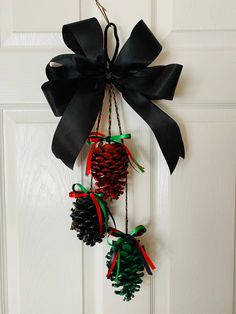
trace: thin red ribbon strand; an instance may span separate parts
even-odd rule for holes
[[[155,266],[150,258],[146,252],[137,240],[135,239],[136,242],[144,258],[149,265],[152,269],[153,270],[157,269],[156,268],[156,266]]]
[[[111,265],[106,275],[106,278],[109,279],[113,270],[114,270],[116,263],[117,263],[118,255],[119,254],[118,251],[117,251],[114,257]]]
[[[95,195],[92,193],[90,193],[90,196],[94,203],[97,211],[97,213],[99,224],[99,232],[101,238],[102,235],[102,227],[103,223],[102,219],[102,215],[100,206],[97,200]]]
[[[92,174],[91,173],[91,165],[93,153],[97,143],[104,137],[105,137],[105,135],[99,132],[91,132],[89,138],[88,137],[88,142],[93,143],[90,149],[87,160],[86,171],[86,175]]]
[[[69,193],[69,195],[70,198],[79,198],[87,196],[87,194],[82,192],[73,192],[75,191]]]

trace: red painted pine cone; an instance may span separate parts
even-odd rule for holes
[[[96,193],[105,193],[104,198],[118,199],[121,194],[123,194],[125,188],[128,171],[127,171],[129,159],[127,153],[122,144],[116,143],[100,143],[96,147],[93,154],[91,162],[91,173],[96,182]]]

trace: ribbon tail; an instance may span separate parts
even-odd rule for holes
[[[139,164],[138,162],[133,156],[127,146],[123,145],[123,146],[127,153],[129,157],[131,166],[136,170],[132,163],[133,162],[141,172],[144,172],[144,167]]]
[[[98,218],[99,226],[99,233],[100,237],[102,236],[102,232],[103,222],[102,216],[101,209],[97,200],[93,193],[90,193],[90,196],[93,201],[96,208]]]
[[[114,259],[113,257],[112,263],[106,275],[107,279],[109,279],[114,269],[117,262],[118,257],[119,253],[118,250],[115,254]]]
[[[161,51],[162,47],[151,31],[144,22],[143,20],[140,20],[133,29],[129,38],[124,45],[119,54],[113,66],[114,72],[121,72],[129,70],[136,70],[145,68],[152,63]]]
[[[149,275],[152,275],[152,272],[147,261],[146,261],[144,256],[143,255],[139,249],[138,252],[138,253],[144,267]]]
[[[139,248],[140,252],[141,252],[144,259],[146,263],[146,265],[149,265],[152,269],[153,270],[157,269],[156,268],[156,266],[155,266],[150,258],[146,252],[142,245],[140,245],[140,244],[136,239],[136,242]],[[150,268],[148,267],[150,272],[147,273],[152,274]],[[147,269],[145,265],[144,265],[146,269]]]
[[[124,90],[122,94],[124,98],[129,104],[146,122],[151,128],[157,140],[168,165],[171,173],[173,173],[178,161],[179,157],[184,158],[185,154],[184,150],[184,146],[179,127],[175,121],[143,95],[138,92],[134,89]]]
[[[86,169],[86,175],[89,176],[87,175],[91,174],[91,166],[92,158],[95,148],[96,143],[94,143],[90,149],[87,160]]]
[[[120,266],[121,260],[120,251],[118,250],[117,265],[117,270],[115,280],[117,283],[118,279],[120,272]]]
[[[101,109],[105,90],[105,85],[103,82],[99,87],[95,87],[89,91],[78,88],[67,107],[59,123],[55,132],[52,144],[52,150],[55,156],[60,159],[69,167],[73,170],[74,163],[95,123],[98,114]]]
[[[108,226],[108,216],[106,210],[106,209],[102,200],[101,200],[98,196],[97,201],[102,211],[104,219],[106,226],[106,230]]]

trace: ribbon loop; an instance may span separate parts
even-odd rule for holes
[[[77,54],[83,56],[84,56],[88,59],[95,61],[98,55],[103,55],[103,35],[101,26],[96,18],[90,18],[77,22],[67,24],[63,26],[62,31],[63,39],[68,48],[69,48]]]
[[[116,25],[113,23],[108,23],[106,27],[105,26],[104,35],[104,46],[106,58],[109,64],[109,68],[111,68],[118,54],[119,48],[119,39]],[[114,36],[116,41],[115,48],[112,58],[110,59],[108,52],[108,31],[111,26],[113,28]],[[113,73],[109,72],[111,75],[112,77],[112,74]]]
[[[89,192],[83,185],[79,183],[75,183],[74,185],[73,183],[72,190],[75,192],[79,191],[75,188],[78,186],[80,190],[84,192],[84,193],[88,193]]]
[[[130,235],[134,237],[138,237],[142,235],[147,231],[145,227],[142,225],[140,225],[138,226],[131,231]]]
[[[114,70],[118,72],[118,73],[126,71],[125,72],[133,70],[137,71],[145,68],[154,61],[161,51],[162,47],[158,41],[150,30],[144,22],[143,20],[140,20],[135,26],[132,31],[130,36],[122,48],[114,64]]]

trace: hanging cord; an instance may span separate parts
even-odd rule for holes
[[[129,223],[128,216],[128,178],[126,177],[125,194],[125,231],[127,235],[128,233],[128,227]],[[118,125],[120,134],[121,135],[123,134],[122,131],[121,123],[120,118],[118,107],[117,101],[116,99],[116,95],[114,86],[112,84],[112,91],[113,99],[115,107],[116,114],[117,120]],[[122,139],[122,143],[124,142]]]
[[[108,25],[110,23],[107,15],[106,12],[107,11],[104,6],[102,6],[100,2],[97,0],[95,0],[95,2],[97,6],[104,18]]]
[[[129,223],[128,218],[128,181],[126,176],[125,194],[125,231],[127,235],[128,233],[128,227]]]
[[[112,96],[113,98],[112,91],[112,85],[110,85],[109,90],[109,101],[108,116],[108,135],[110,139],[111,134],[112,118]]]
[[[111,135],[112,119],[112,108],[113,104],[114,104],[117,121],[120,135],[123,135],[122,130],[119,112],[119,110],[116,97],[115,88],[112,84],[110,84],[108,92],[108,100],[109,104],[108,111],[108,133],[109,139]],[[125,187],[125,233],[128,234],[129,221],[128,218],[128,180],[126,176]],[[99,132],[99,129],[102,117],[102,108],[99,114],[97,122],[96,131],[97,132]],[[93,182],[93,178],[91,175],[91,184],[90,189],[92,192]],[[123,139],[122,142],[123,144]]]
[[[116,116],[117,120],[117,122],[119,130],[119,134],[121,135],[123,134],[121,124],[120,118],[117,101],[116,98],[115,89],[113,85],[111,83],[109,90],[109,101],[108,118],[108,135],[111,136],[112,117],[112,106],[114,102]],[[123,139],[122,142],[123,144]]]
[[[96,128],[96,133],[100,131],[99,130],[101,122],[102,116],[102,112],[103,106],[102,106],[98,116]],[[90,190],[92,193],[93,185],[93,177],[91,174],[90,186]]]
[[[116,96],[115,88],[111,83],[111,86],[109,90],[109,99],[113,98],[112,99],[112,100],[114,103],[117,120],[120,135],[122,135],[123,134],[121,124],[119,112]],[[125,231],[127,235],[128,233],[129,222],[128,217],[128,180],[126,176],[125,189]],[[123,139],[122,142],[123,144]]]
[[[121,136],[123,134],[122,131],[120,117],[118,108],[118,104],[117,103],[115,89],[113,85],[112,84],[111,93],[112,91],[112,96],[115,108],[116,115],[117,119],[118,126],[119,128],[119,132]],[[123,143],[123,140],[122,141]]]
[[[96,133],[99,132],[100,122],[101,124],[102,112],[102,107],[101,110],[100,110],[97,122],[96,131]]]
[[[110,23],[106,13],[106,9],[100,4],[98,0],[95,0],[96,4],[104,17],[108,25],[106,27],[104,33],[104,42],[105,54],[108,61],[109,68],[110,70],[118,54],[119,48],[119,39],[116,25],[114,23]],[[108,134],[109,138],[111,136],[112,116],[112,103],[114,102],[115,109],[117,120],[120,135],[123,135],[120,118],[117,101],[116,98],[115,88],[111,82],[109,89],[108,95],[109,99],[108,118]],[[116,44],[114,53],[112,58],[110,60],[110,58],[108,54],[108,31],[110,27],[112,27],[116,41]],[[126,176],[125,191],[125,231],[127,235],[128,233],[128,227],[129,223],[128,218],[128,181]],[[98,132],[101,119],[101,111],[99,114],[97,127],[96,131]],[[91,190],[93,185],[92,176],[91,178]],[[123,144],[123,139],[122,142]]]

